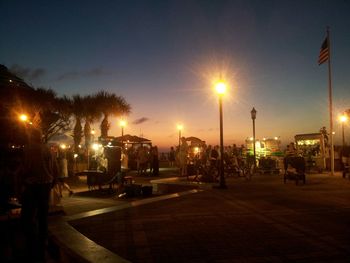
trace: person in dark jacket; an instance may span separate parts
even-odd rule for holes
[[[28,144],[25,146],[24,151],[23,177],[24,181],[23,187],[22,202],[21,219],[26,240],[26,250],[28,259],[37,262],[45,262],[45,252],[48,230],[48,216],[50,191],[56,176],[55,172],[55,161],[48,147],[42,143],[42,136],[40,131],[34,128],[29,131]]]

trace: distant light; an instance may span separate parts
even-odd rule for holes
[[[250,140],[253,141],[253,137],[250,137]]]
[[[28,116],[25,114],[21,114],[19,117],[20,120],[24,122],[28,121]]]
[[[82,148],[82,147],[79,143],[78,148]]]
[[[92,136],[93,135],[95,134],[95,130],[93,128],[91,131]]]
[[[16,147],[13,145],[10,147],[13,149]]]
[[[94,150],[98,150],[101,146],[100,144],[94,143],[92,146],[93,151]]]
[[[11,84],[13,82],[10,78],[9,81]]]
[[[215,88],[217,93],[221,95],[223,95],[226,91],[226,84],[223,82],[219,82],[215,84]]]
[[[177,127],[177,129],[181,131],[183,129],[183,125],[182,124],[178,124]]]
[[[68,147],[64,144],[60,144],[60,148],[62,149],[66,149]]]
[[[340,122],[344,123],[345,122],[349,119],[348,118],[346,115],[341,115],[339,118]]]
[[[78,156],[79,155],[75,153],[74,156],[74,158],[77,158]]]
[[[108,142],[109,147],[111,145],[113,144],[110,142]]]
[[[278,137],[274,137],[275,140],[278,140]]]
[[[125,127],[127,123],[126,122],[126,121],[122,119],[122,121],[121,119],[119,123],[121,127]]]
[[[333,130],[332,134],[334,135],[335,133]]]
[[[266,139],[267,138],[263,138],[264,142]]]

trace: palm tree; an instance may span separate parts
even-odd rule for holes
[[[77,94],[72,97],[71,104],[71,111],[75,118],[75,123],[73,131],[74,147],[75,152],[78,152],[80,143],[81,143],[82,138],[83,134],[82,129],[81,120],[83,116],[83,107],[84,103],[83,102],[83,98],[79,95]]]
[[[100,126],[101,132],[101,137],[103,138],[107,138],[108,136],[108,131],[110,127],[110,125],[108,119],[109,116],[112,115],[118,116],[130,113],[131,107],[125,100],[123,97],[115,95],[116,94],[105,92],[107,91],[100,91],[95,95],[97,102],[98,107],[100,111],[103,115],[104,117],[102,121]]]
[[[101,114],[100,112],[96,106],[98,102],[97,99],[96,95],[94,96],[88,95],[83,98],[83,105],[84,103],[83,110],[83,116],[85,120],[84,128],[85,146],[89,147],[91,143],[91,123],[101,118]]]

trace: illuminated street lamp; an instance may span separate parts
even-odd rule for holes
[[[178,138],[179,149],[180,149],[181,137],[181,132],[183,128],[183,125],[182,124],[178,124],[177,127],[179,135]]]
[[[122,121],[121,119],[119,123],[121,127],[121,136],[124,136],[124,128],[126,125],[127,124],[125,120],[122,119]]]
[[[255,121],[257,112],[253,106],[253,109],[251,111],[251,116],[253,123],[253,147],[254,163],[254,168],[256,168],[256,147],[255,143],[256,145],[255,129]]]
[[[226,91],[226,84],[223,82],[219,82],[215,84],[215,89],[218,95],[219,99],[219,108],[220,128],[220,154],[221,156],[220,161],[219,180],[220,180],[219,184],[219,188],[223,189],[227,188],[225,181],[224,172],[224,164],[223,159],[224,155],[223,136],[223,113],[222,98]]]
[[[19,120],[23,122],[28,122],[28,116],[26,114],[22,114],[19,116]]]
[[[342,126],[342,144],[344,150],[345,144],[345,136],[344,129],[344,125],[348,120],[348,119],[347,115],[344,114],[339,117],[339,121],[341,122]]]
[[[22,114],[18,116],[18,119],[22,122],[26,124],[33,125],[33,124],[30,120],[29,122],[29,118],[28,115],[24,114]]]

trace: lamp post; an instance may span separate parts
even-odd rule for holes
[[[119,123],[119,124],[121,128],[121,141],[123,149],[124,147],[124,142],[123,138],[124,134],[124,128],[126,125],[126,121],[123,119],[121,119]]]
[[[345,144],[345,136],[344,127],[345,121],[346,123],[348,119],[347,115],[344,114],[340,116],[339,119],[342,125],[342,146],[344,150]]]
[[[255,143],[256,145],[255,129],[255,124],[256,114],[257,112],[253,106],[253,109],[251,111],[251,116],[253,124],[253,146],[254,162],[254,168],[256,168],[256,147]]]
[[[220,129],[220,161],[219,180],[220,180],[219,184],[219,188],[223,189],[227,188],[225,181],[224,172],[224,163],[223,159],[224,155],[223,136],[223,113],[222,98],[226,91],[226,84],[223,82],[218,82],[215,86],[215,88],[219,98],[219,109]]]
[[[121,132],[121,136],[124,136],[124,128],[126,125],[126,121],[124,120],[120,120]]]
[[[178,124],[177,126],[178,132],[178,143],[179,149],[180,151],[181,137],[181,132],[183,128],[183,125],[182,124]]]

